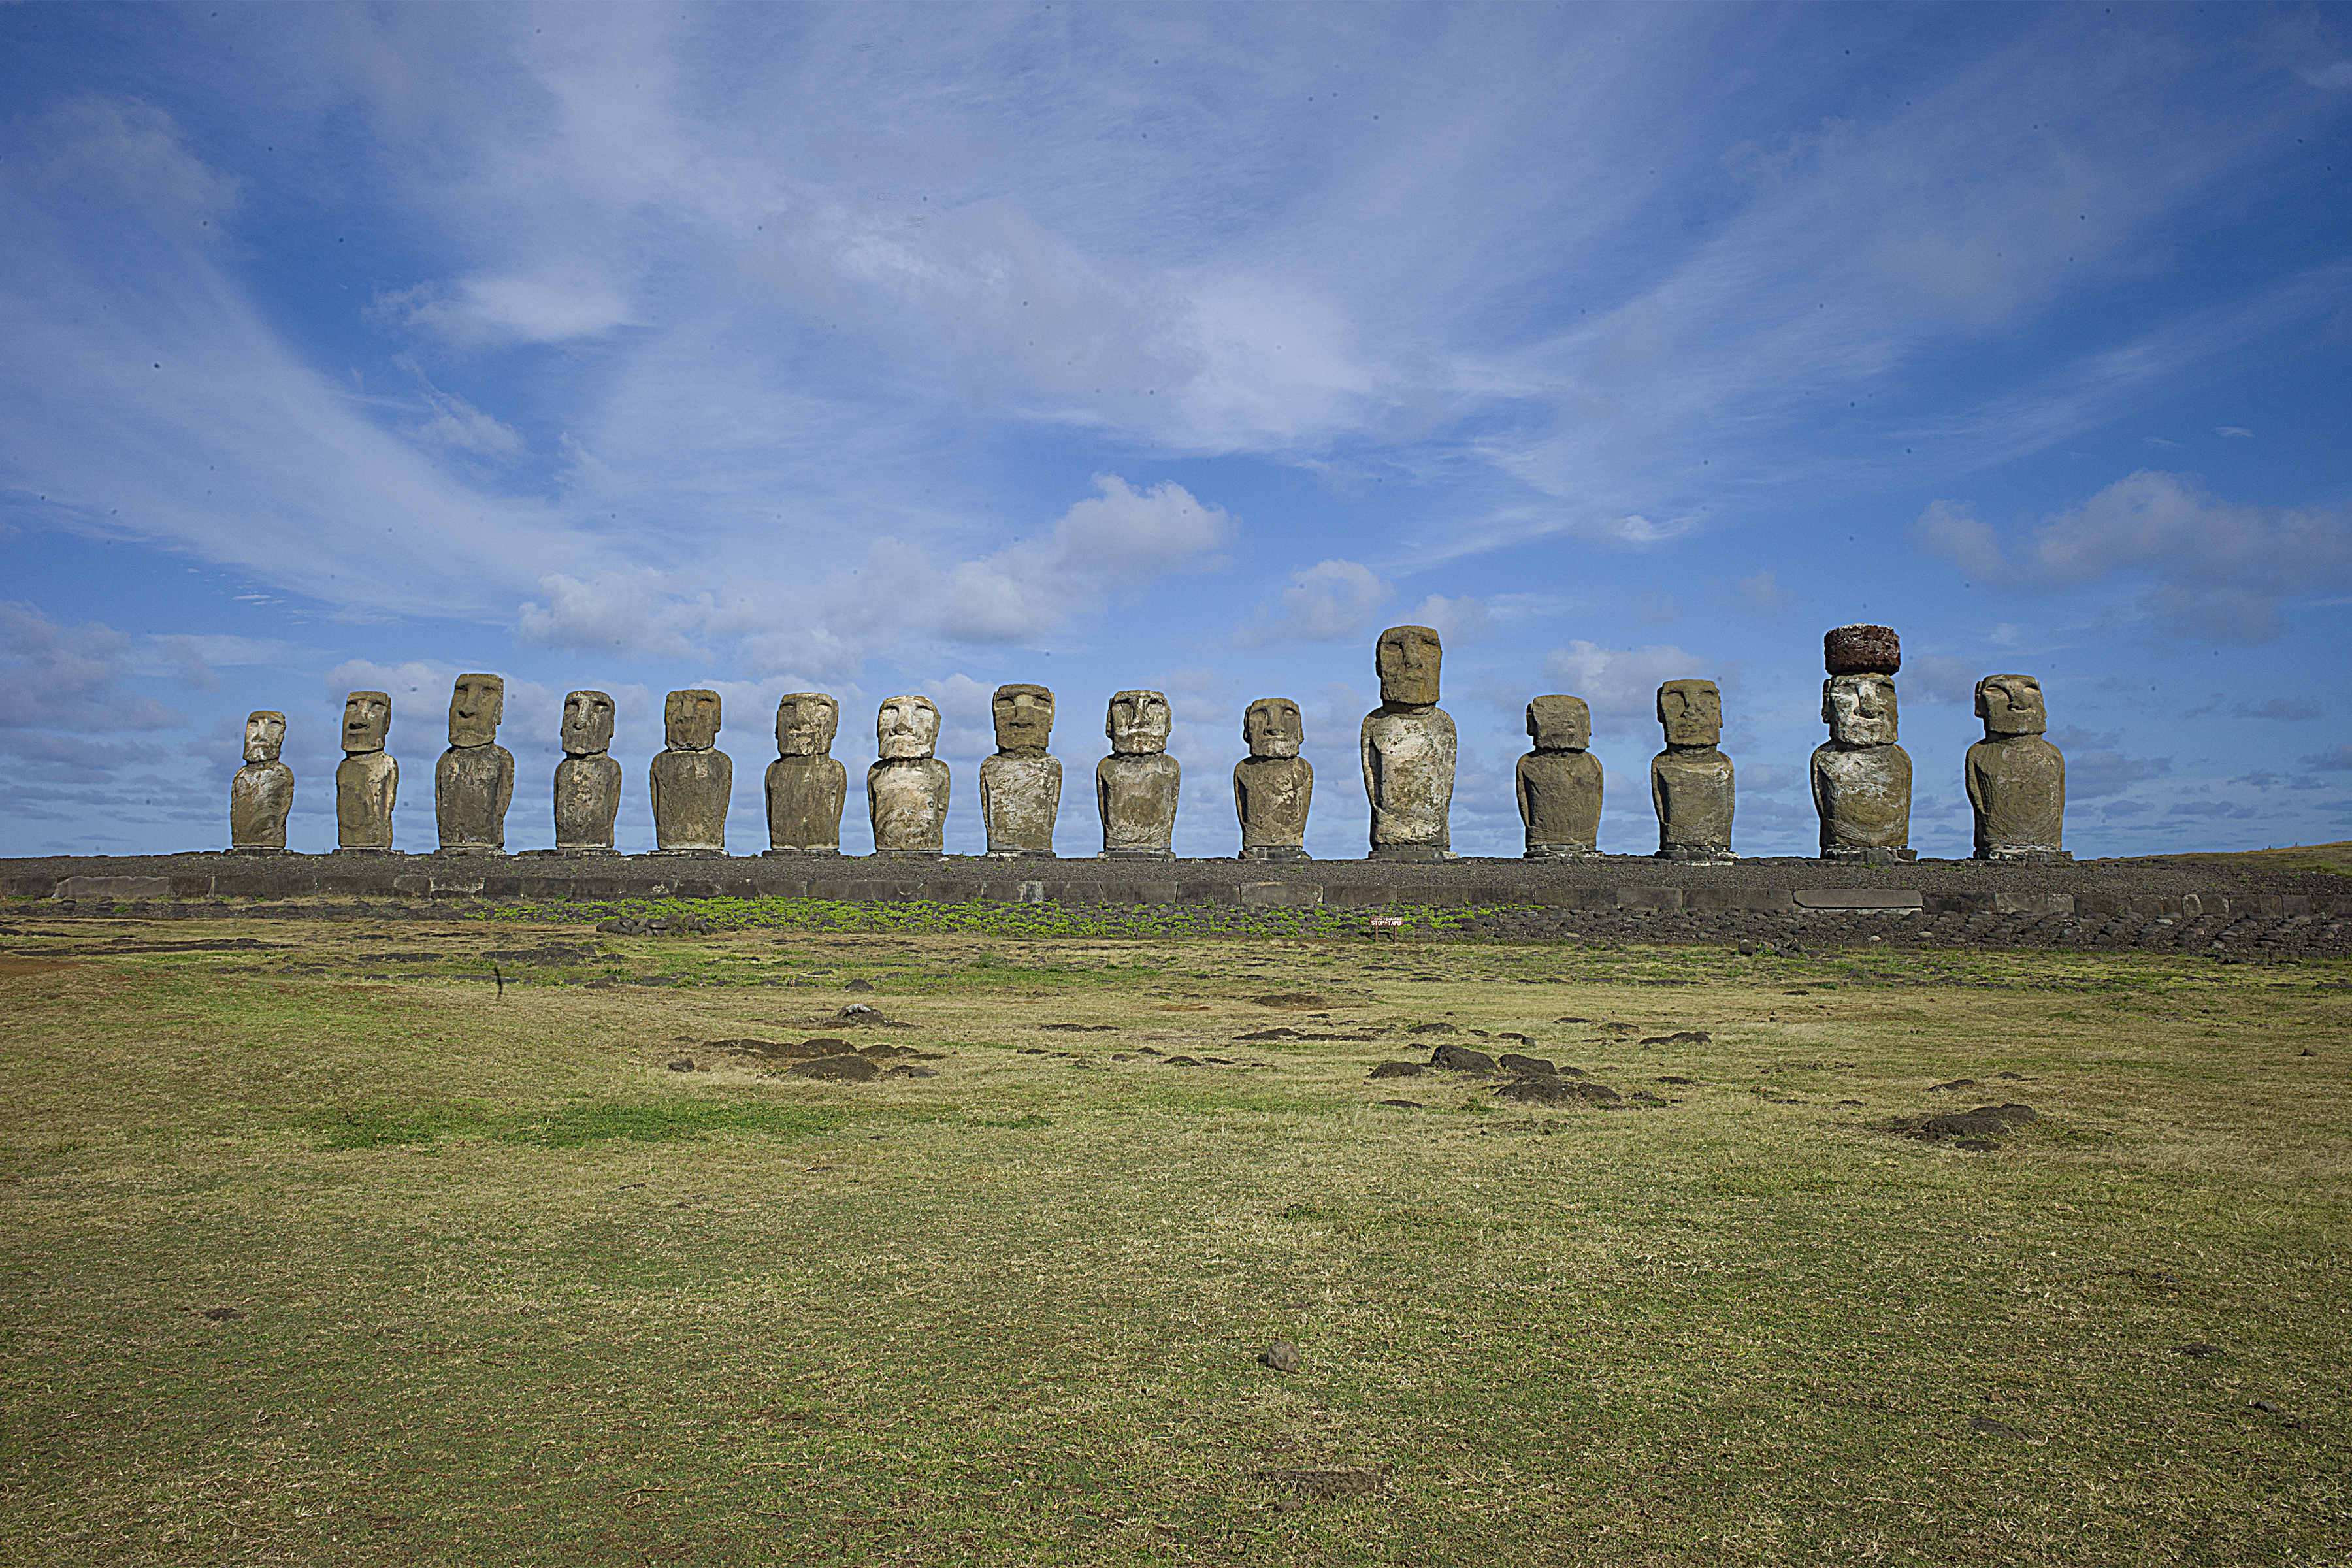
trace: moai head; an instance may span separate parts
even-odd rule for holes
[[[257,710],[250,713],[246,722],[243,752],[244,760],[249,763],[275,762],[279,759],[286,725],[284,713],[273,710]]]
[[[454,748],[472,748],[490,743],[495,740],[497,728],[502,719],[504,689],[502,678],[494,674],[470,673],[457,677],[447,715],[449,745]]]
[[[717,692],[707,689],[686,689],[668,692],[665,706],[666,746],[674,751],[709,751],[714,748],[721,724],[721,699]]]
[[[1588,704],[1574,696],[1549,695],[1534,698],[1527,708],[1527,731],[1538,750],[1581,752],[1589,747],[1591,730]]]
[[[1000,751],[1027,750],[1043,751],[1049,742],[1054,715],[1054,693],[1045,687],[1029,684],[1006,684],[995,689],[992,704],[996,740]]]
[[[1722,723],[1720,693],[1715,682],[1697,679],[1681,679],[1661,684],[1656,696],[1656,712],[1668,746],[1709,747],[1719,744]]]
[[[1172,715],[1163,692],[1147,690],[1127,690],[1115,693],[1108,702],[1106,731],[1116,754],[1145,754],[1165,752],[1172,728]]]
[[[380,691],[353,691],[347,696],[342,731],[342,748],[346,753],[354,755],[383,751],[392,717],[392,700],[387,693]]]
[[[1822,716],[1837,743],[1851,746],[1893,745],[1897,738],[1897,707],[1895,683],[1890,677],[1881,674],[1849,674],[1830,677],[1823,684]]]
[[[614,700],[604,691],[584,689],[570,692],[566,697],[562,727],[562,747],[569,756],[590,756],[608,752],[614,732],[615,715]]]
[[[776,738],[779,756],[816,756],[828,754],[837,733],[838,704],[833,697],[823,693],[803,692],[786,695],[780,700],[776,719]]]
[[[1242,732],[1253,758],[1296,758],[1303,748],[1303,721],[1297,702],[1286,698],[1272,697],[1255,700],[1245,710]]]
[[[882,703],[877,715],[877,750],[882,760],[922,759],[932,755],[940,726],[940,712],[928,697],[909,694],[892,698]]]
[[[1983,721],[1986,737],[2044,733],[2047,724],[2043,695],[2035,676],[2019,674],[1988,675],[1975,688],[1975,712]]]
[[[1382,631],[1376,646],[1376,660],[1383,703],[1419,706],[1433,705],[1439,700],[1442,650],[1439,634],[1431,627],[1403,625]]]
[[[1898,634],[1891,627],[1866,624],[1853,624],[1831,629],[1824,637],[1825,671],[1832,676],[1871,674],[1891,676],[1900,671],[1900,643]]]

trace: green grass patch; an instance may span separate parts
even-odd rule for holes
[[[572,1102],[520,1110],[463,1101],[425,1109],[383,1107],[352,1110],[296,1123],[321,1150],[335,1151],[434,1144],[444,1140],[467,1140],[550,1149],[571,1149],[616,1140],[643,1143],[687,1142],[725,1132],[794,1138],[835,1131],[856,1119],[857,1113],[848,1109],[683,1098],[621,1102]]]

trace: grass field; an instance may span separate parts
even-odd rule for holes
[[[0,1552],[20,1563],[2349,1563],[2352,968],[1901,951],[1748,960],[1719,949],[1573,949],[1434,942],[1022,940],[764,929],[672,941],[453,918],[445,924],[31,921],[0,955]],[[1368,1078],[1442,1041],[1550,1058],[1627,1096],[1619,1109],[1521,1103],[1457,1074]],[[817,1035],[913,1052],[889,1061],[935,1075],[813,1082],[733,1040],[794,1045]],[[2041,1118],[1982,1152],[1875,1131],[1888,1118],[2016,1100]],[[1297,1344],[1301,1371],[1259,1364],[1275,1339]],[[908,1027],[843,1027],[853,1002]]]

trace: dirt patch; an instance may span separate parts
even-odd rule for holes
[[[2007,1137],[2023,1126],[2041,1119],[2030,1106],[2013,1103],[1996,1106],[1982,1106],[1965,1111],[1935,1112],[1921,1116],[1897,1117],[1872,1124],[1875,1130],[1926,1142],[1939,1142],[1957,1140],[1961,1147],[1997,1146],[1994,1141]]]

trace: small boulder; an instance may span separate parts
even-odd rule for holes
[[[1459,1032],[1455,1026],[1441,1022],[1416,1025],[1408,1028],[1406,1032],[1411,1035],[1452,1034]]]
[[[1527,1102],[1558,1104],[1577,1102],[1605,1103],[1619,1101],[1621,1098],[1616,1091],[1602,1084],[1561,1077],[1540,1076],[1519,1079],[1498,1088],[1495,1092],[1499,1096]]]
[[[1368,1076],[1372,1079],[1422,1076],[1424,1069],[1422,1064],[1402,1061],[1386,1061],[1375,1067]]]
[[[1257,1358],[1260,1363],[1280,1373],[1297,1373],[1303,1369],[1303,1358],[1297,1347],[1291,1342],[1277,1340],[1262,1352]]]
[[[856,1055],[844,1055],[799,1062],[788,1069],[792,1076],[820,1080],[859,1082],[871,1080],[879,1075],[880,1070],[871,1059]]]
[[[1549,1060],[1516,1054],[1505,1054],[1498,1058],[1499,1066],[1503,1068],[1523,1076],[1557,1076],[1556,1065]]]
[[[1431,1065],[1455,1071],[1480,1074],[1493,1074],[1496,1069],[1496,1064],[1494,1058],[1485,1053],[1464,1047],[1448,1044],[1440,1046],[1432,1053]]]

